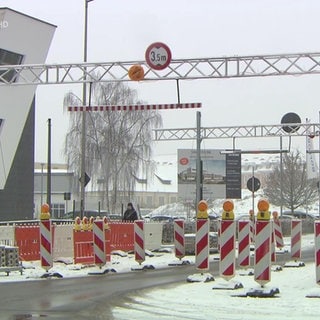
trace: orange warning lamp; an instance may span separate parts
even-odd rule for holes
[[[81,221],[80,217],[76,217],[75,219],[74,230],[76,231],[80,231],[81,229]]]
[[[272,213],[274,221],[275,220],[279,219],[278,218],[278,212],[277,211],[273,211]]]
[[[260,199],[257,204],[258,210],[257,219],[260,220],[270,220],[269,203],[266,199]]]
[[[85,215],[82,220],[82,230],[87,231],[88,231],[89,226],[88,219]]]
[[[233,210],[234,208],[234,204],[232,200],[227,200],[223,203],[223,207],[222,220],[234,220],[234,214]]]
[[[207,209],[208,211],[208,205],[206,201],[205,200],[201,200],[200,202],[199,200],[198,206],[197,219],[208,219],[208,214]]]
[[[144,70],[142,66],[140,65],[134,65],[129,68],[128,73],[129,78],[134,81],[140,81],[144,79]]]
[[[109,224],[108,223],[108,219],[105,215],[103,218],[104,228],[105,230],[109,230],[110,228]]]
[[[50,206],[46,203],[44,204],[42,204],[41,209],[40,220],[49,220],[50,218]]]
[[[94,218],[92,215],[89,219],[89,223],[88,230],[92,230],[93,228]]]

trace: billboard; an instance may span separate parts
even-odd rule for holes
[[[229,199],[237,199],[241,198],[241,154],[224,154],[220,152],[224,150],[210,149],[212,150],[201,150],[200,155],[202,166],[202,189],[203,199],[208,200],[231,198]],[[190,149],[178,149],[178,196],[181,201],[194,202],[196,198],[196,177],[197,173],[196,169],[197,151]]]

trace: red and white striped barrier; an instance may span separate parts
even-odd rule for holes
[[[257,220],[255,226],[255,253],[254,276],[254,280],[262,286],[267,283],[271,280],[271,224],[269,220]]]
[[[221,220],[220,241],[220,276],[228,280],[235,276],[235,220]]]
[[[301,247],[302,227],[302,223],[300,219],[292,219],[291,224],[291,257],[296,260],[301,258]]]
[[[254,243],[255,229],[255,217],[254,212],[255,211],[251,210],[249,212],[250,217],[249,222],[250,220],[250,243]]]
[[[315,221],[314,229],[315,231],[315,259],[316,277],[316,283],[320,285],[320,221]]]
[[[203,271],[208,271],[209,269],[209,219],[197,219],[196,224],[196,259],[195,264],[196,262],[196,268]]]
[[[185,258],[185,237],[184,232],[185,234],[184,224],[184,220],[175,220],[174,223],[174,238],[175,252],[175,256],[179,259],[181,260],[184,256]]]
[[[140,264],[145,261],[145,254],[144,235],[144,221],[142,220],[136,220],[134,223],[134,243],[135,261],[136,261]]]
[[[76,112],[79,111],[130,111],[153,110],[157,110],[180,109],[186,109],[201,108],[201,103],[179,103],[177,104],[156,104],[134,105],[114,105],[92,106],[70,106],[68,107],[68,111]]]
[[[238,258],[239,266],[242,267],[246,268],[246,267],[250,266],[250,221],[246,220],[239,220],[238,223]]]
[[[274,226],[274,222],[272,221],[270,221],[271,225],[271,262],[276,262],[276,248],[275,237]]]
[[[101,266],[106,264],[106,256],[105,235],[105,225],[103,220],[94,220],[93,223],[93,228],[94,258],[94,263],[99,266],[101,267]]]
[[[275,239],[276,247],[278,248],[282,248],[284,247],[284,243],[282,229],[281,223],[280,219],[277,218],[273,220],[273,224],[274,230]]]
[[[52,244],[52,243],[51,220],[40,220],[40,253],[41,267],[44,268],[47,272],[53,265]]]

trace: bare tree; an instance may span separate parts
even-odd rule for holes
[[[282,180],[281,175],[280,167],[276,167],[268,177],[267,180],[267,186],[264,190],[264,194],[268,197],[271,203],[280,206],[281,204],[285,207],[291,210],[291,212],[300,207],[307,207],[307,205],[314,202],[318,197],[318,192],[315,179],[308,179],[306,163],[302,158],[300,153],[298,151],[283,155],[283,159]],[[280,191],[282,186],[282,192]]]
[[[109,212],[115,212],[116,207],[122,202],[132,198],[137,177],[141,171],[146,173],[153,170],[151,158],[152,150],[152,129],[162,126],[161,115],[156,111],[118,111],[88,112],[86,127],[86,153],[85,157],[86,171],[91,176],[95,189],[98,182],[104,194],[105,206]],[[99,105],[121,105],[140,104],[136,91],[121,83],[97,83],[92,86],[92,103]],[[65,140],[65,153],[67,157],[69,166],[78,171],[80,167],[81,113],[74,112],[71,117],[70,128]],[[81,100],[72,93],[68,93],[65,97],[64,105],[81,105]],[[123,195],[120,199],[119,194]]]

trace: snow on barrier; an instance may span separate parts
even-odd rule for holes
[[[99,266],[101,267],[101,266],[106,264],[106,259],[105,232],[105,225],[103,220],[96,220],[94,221],[93,222],[93,228],[94,248],[94,263]]]
[[[239,220],[238,223],[238,260],[240,267],[246,268],[246,267],[250,266],[250,221],[246,220]]]
[[[291,257],[295,260],[297,260],[301,258],[301,247],[302,227],[302,223],[300,219],[292,219],[291,224]]]
[[[316,283],[320,285],[320,221],[315,221],[314,227],[315,233],[315,257],[316,279]]]
[[[142,262],[145,261],[145,255],[144,236],[144,221],[142,220],[136,220],[134,223],[134,245],[135,261],[139,263],[141,265]]]
[[[175,254],[176,258],[180,259],[181,260],[184,256],[185,258],[185,238],[184,231],[185,233],[184,224],[184,220],[175,220],[174,223],[174,236]]]

